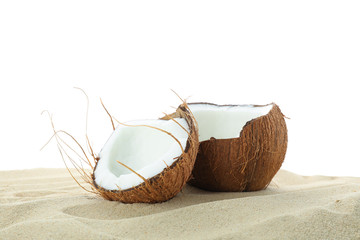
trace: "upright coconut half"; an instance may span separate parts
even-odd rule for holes
[[[185,102],[178,109],[176,113],[158,120],[148,120],[128,122],[117,127],[100,152],[92,175],[93,185],[100,195],[106,199],[120,201],[126,203],[153,203],[166,201],[172,198],[179,193],[190,177],[195,161],[199,143],[198,140],[198,131],[196,123]]]
[[[274,103],[266,105],[218,105],[207,103],[189,103],[189,106],[199,126],[199,137],[200,145],[195,165],[192,174],[191,184],[200,188],[213,191],[251,191],[260,190],[266,188],[276,173],[280,168],[284,159],[287,147],[287,130],[284,116],[278,106]]]

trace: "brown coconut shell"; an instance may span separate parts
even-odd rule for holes
[[[186,103],[182,103],[175,113],[162,118],[160,119],[169,120],[176,117],[185,118],[190,130],[188,139],[184,151],[173,164],[165,169],[159,174],[158,174],[139,185],[129,189],[123,190],[107,190],[96,184],[94,177],[92,173],[92,183],[96,191],[104,198],[108,200],[119,201],[125,203],[157,203],[166,201],[174,197],[178,193],[179,193],[186,183],[191,175],[192,170],[194,165],[199,145],[198,136],[198,128],[194,118]],[[94,172],[97,165],[101,160],[100,158],[95,165]]]
[[[284,160],[287,148],[287,129],[284,117],[280,109],[276,104],[272,103],[272,108],[267,115],[264,115],[247,122],[240,133],[239,138],[223,139],[218,139],[212,138],[209,140],[201,142],[192,174],[192,178],[189,183],[200,188],[212,191],[253,191],[265,189],[280,168]],[[253,107],[260,107],[258,105]]]

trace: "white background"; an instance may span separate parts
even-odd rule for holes
[[[163,111],[171,112],[180,102],[170,89],[174,89],[183,97],[189,97],[188,101],[206,101],[221,104],[227,103],[238,104],[250,103],[261,104],[276,102],[288,119],[289,145],[283,168],[300,174],[311,175],[343,175],[360,176],[359,126],[360,34],[360,1],[330,1],[305,0],[299,1],[90,1],[65,0],[59,1],[40,0],[24,1],[0,1],[0,145],[1,151],[0,170],[46,167],[63,167],[55,142],[51,142],[42,152],[38,151],[51,135],[49,119],[40,112],[46,109],[53,113],[56,128],[67,130],[83,142],[85,130],[86,99],[82,93],[72,87],[82,87],[90,96],[89,136],[96,151],[100,150],[110,134],[112,129],[108,117],[100,106],[100,96],[109,110],[121,121],[162,116]]]

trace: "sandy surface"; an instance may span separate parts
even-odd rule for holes
[[[0,171],[0,239],[360,239],[360,178],[322,177],[303,177],[281,170],[267,190],[249,193],[220,193],[204,191],[188,186],[172,200],[161,204],[125,204],[107,201],[87,193],[80,189],[64,169],[36,169],[20,171]]]

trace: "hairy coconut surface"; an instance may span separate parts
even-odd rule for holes
[[[193,117],[185,102],[178,109],[176,113],[157,120],[135,121],[117,127],[101,151],[92,176],[93,182],[93,186],[104,199],[120,201],[126,203],[137,203],[142,202],[149,203],[153,203],[166,201],[172,198],[179,192],[189,179],[195,161],[199,143],[198,140],[198,131],[196,122]]]
[[[200,145],[195,165],[192,174],[192,178],[189,183],[200,188],[213,191],[252,191],[265,189],[280,168],[284,160],[287,147],[287,129],[283,114],[278,106],[274,103],[266,105],[218,105],[206,103],[189,103],[189,106],[197,121],[199,126],[199,133]]]

